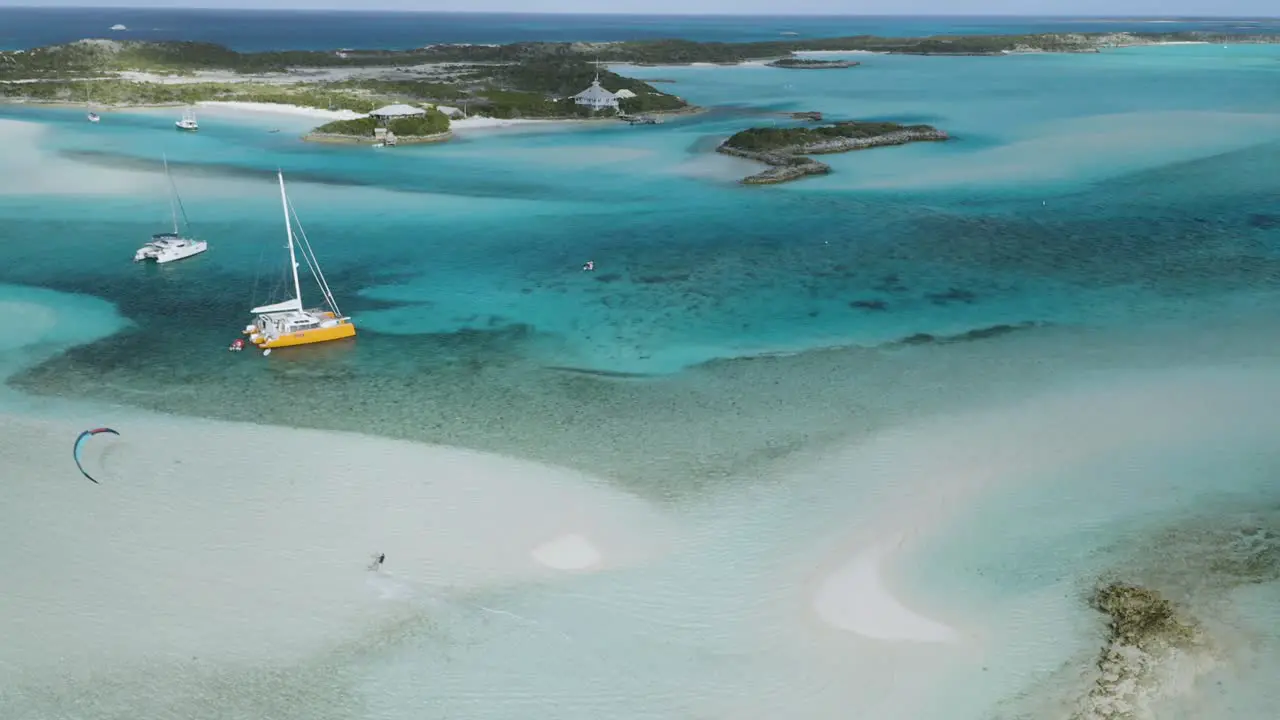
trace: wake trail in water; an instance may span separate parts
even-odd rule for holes
[[[401,588],[408,591],[409,595],[407,599],[418,596],[428,604],[451,609],[467,608],[488,614],[509,617],[528,625],[561,637],[581,649],[583,645],[564,630],[511,611],[487,606],[448,596],[445,588],[427,583],[414,583],[379,570],[378,576],[392,581]],[[382,592],[381,599],[391,599],[395,596]]]

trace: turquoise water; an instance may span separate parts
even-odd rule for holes
[[[88,126],[72,111],[7,109],[5,117],[43,122],[52,129],[43,150],[80,164],[152,171],[162,150],[174,168],[193,221],[219,248],[189,267],[125,274],[105,270],[164,218],[163,198],[111,197],[47,205],[58,223],[93,218],[96,239],[87,249],[78,233],[62,232],[25,197],[0,205],[10,237],[42,236],[46,245],[15,246],[3,280],[104,294],[132,318],[154,301],[189,311],[137,319],[143,334],[183,331],[186,343],[130,352],[124,363],[195,362],[218,374],[230,365],[218,351],[241,324],[257,276],[277,271],[281,254],[271,243],[281,232],[268,174],[280,166],[292,180],[294,201],[346,310],[358,319],[368,343],[484,341],[545,365],[624,373],[669,373],[713,359],[831,345],[878,345],[917,333],[948,335],[999,324],[1103,322],[1131,308],[1175,304],[1188,295],[1268,288],[1276,273],[1274,199],[1280,180],[1262,171],[1278,158],[1280,131],[1273,48],[1191,46],[1075,57],[953,58],[872,57],[863,68],[838,74],[788,73],[760,67],[649,69],[644,74],[671,76],[683,93],[712,112],[657,128],[597,127],[580,131],[476,134],[439,148],[399,148],[396,153],[310,147],[250,124],[212,124],[193,138],[170,136],[167,116],[114,114],[100,127]],[[893,118],[932,122],[957,136],[951,143],[838,156],[831,176],[779,188],[740,188],[733,183],[744,166],[707,153],[717,140],[774,112],[817,108],[835,117]],[[54,252],[75,243],[86,269],[70,270]],[[371,367],[401,353],[380,352],[360,362]],[[857,301],[883,301],[882,312],[850,306]],[[595,274],[577,271],[586,259],[597,262]]]
[[[555,583],[492,589],[476,601],[537,622],[511,623],[439,603],[263,685],[232,678],[243,713],[258,714],[295,690],[313,699],[280,709],[281,717],[460,717],[755,717],[789,712],[802,717],[989,717],[1087,688],[1100,633],[1081,596],[1096,575],[1116,571],[1147,580],[1222,626],[1225,661],[1162,717],[1256,718],[1275,659],[1273,579],[1220,570],[1225,538],[1248,527],[1275,528],[1276,289],[1280,274],[1280,135],[1280,47],[1171,46],[1088,55],[937,58],[870,56],[852,71],[791,72],[754,66],[628,69],[661,80],[708,112],[654,127],[535,127],[465,132],[449,144],[382,151],[301,144],[306,121],[205,113],[198,136],[173,133],[169,112],[110,113],[94,128],[77,111],[0,106],[0,162],[15,170],[0,177],[0,303],[11,303],[25,339],[0,346],[0,364],[24,402],[90,400],[98,419],[114,404],[198,416],[358,431],[484,449],[581,469],[652,501],[690,530],[670,557],[643,568]],[[901,561],[883,572],[920,612],[961,629],[966,640],[954,651],[869,645],[806,617],[817,575],[870,531],[908,536]],[[725,135],[797,111],[934,123],[955,141],[831,156],[832,175],[777,187],[739,187],[750,166],[711,152]],[[282,273],[283,236],[272,174],[278,167],[341,306],[361,327],[355,341],[262,356],[225,350]],[[167,156],[194,227],[212,246],[202,257],[161,269],[131,265],[132,249],[169,220],[160,156]],[[1201,565],[1172,563],[1158,538],[1179,541]]]

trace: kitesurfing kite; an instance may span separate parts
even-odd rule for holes
[[[81,464],[80,453],[83,442],[89,438],[102,433],[108,433],[119,436],[118,432],[110,428],[103,427],[84,431],[78,436],[73,447],[73,457],[82,474],[88,479],[96,484],[101,484],[86,472]]]

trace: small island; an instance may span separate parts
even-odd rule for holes
[[[436,108],[407,108],[417,113],[381,118],[374,114],[361,118],[333,121],[316,128],[302,138],[307,141],[329,143],[350,143],[419,144],[445,141],[452,137],[449,117]]]
[[[827,60],[793,57],[780,58],[765,64],[770,67],[789,69],[830,69],[849,68],[859,66],[861,62],[844,60]]]
[[[474,61],[462,58],[468,53],[452,46],[403,51],[368,50],[240,52],[209,43],[111,40],[98,38],[26,50],[0,51],[0,102],[65,104],[95,109],[200,105],[205,102],[271,104],[314,110],[334,121],[316,128],[304,138],[315,142],[355,142],[393,144],[437,142],[449,139],[450,119],[482,118],[497,120],[622,120],[635,124],[656,123],[664,116],[698,112],[698,108],[643,81],[617,74],[582,53],[511,52]],[[392,107],[402,112],[378,115]]]
[[[816,127],[774,128],[752,128],[738,132],[719,145],[716,152],[758,161],[769,166],[766,170],[742,179],[742,184],[774,184],[830,172],[830,166],[805,156],[809,155],[846,152],[876,147],[921,142],[944,141],[949,139],[948,133],[928,125],[906,125],[890,122],[839,121],[831,125]]]

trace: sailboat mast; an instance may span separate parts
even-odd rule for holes
[[[302,304],[299,277],[294,245],[294,241],[289,208],[282,172],[278,170],[278,175],[283,211],[285,219],[291,269],[295,290],[295,297],[300,309]]]
[[[169,202],[171,209],[171,216],[174,235],[178,235],[179,231],[176,216],[177,211],[175,203],[174,190],[172,180],[167,162],[167,155],[162,154],[166,176],[170,184]]]

